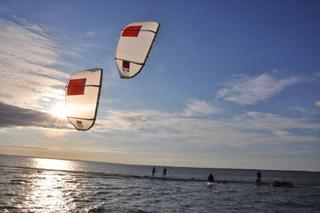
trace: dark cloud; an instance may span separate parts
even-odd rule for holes
[[[57,128],[61,129],[63,128],[67,128],[67,123],[68,122],[59,120],[56,118],[47,113],[42,112],[30,109],[22,108],[15,106],[6,104],[2,102],[0,102],[0,128],[10,127],[15,126],[23,126],[28,127],[32,126],[36,127],[53,128]]]

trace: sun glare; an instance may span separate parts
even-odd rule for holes
[[[45,169],[60,170],[72,170],[72,164],[70,161],[54,159],[53,159],[35,158],[33,159],[35,168]]]
[[[64,104],[56,104],[58,105],[53,106],[50,111],[50,114],[58,118],[62,119],[66,118],[66,108]]]

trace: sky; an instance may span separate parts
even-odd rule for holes
[[[170,0],[158,1],[37,1],[14,1],[1,0],[0,8],[0,154],[26,155],[31,156],[135,164],[218,168],[240,168],[320,171],[320,27],[320,1],[271,0],[267,1],[194,1]],[[89,131],[76,131],[66,119],[57,115],[64,109],[65,85],[73,72],[98,67],[103,68],[102,92],[95,126]],[[121,28],[130,23],[139,21],[158,21],[161,26],[147,62],[141,73],[132,79],[120,79],[114,59]]]

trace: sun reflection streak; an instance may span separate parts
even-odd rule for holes
[[[38,158],[34,158],[33,161],[34,168],[44,169],[53,170],[73,170],[74,168],[71,161],[62,160],[54,159],[48,159]]]
[[[62,171],[51,171],[54,170],[68,170],[72,169],[72,162],[63,160],[48,159],[34,158],[34,167],[40,169],[46,169],[44,170],[35,170],[32,175],[30,189],[25,203],[32,212],[71,212],[75,208],[72,196],[68,192],[77,190],[77,185],[72,175]]]

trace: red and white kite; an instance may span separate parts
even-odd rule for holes
[[[66,103],[67,117],[71,124],[78,130],[87,130],[91,128],[95,123],[96,117],[99,101],[101,86],[102,74],[103,70],[99,68],[94,68],[96,69],[92,69],[81,71],[76,72],[72,74],[68,83],[66,87]]]
[[[126,26],[121,32],[119,41],[116,53],[116,58],[115,58],[120,76],[122,78],[131,78],[137,75],[141,70],[146,62],[148,55],[150,51],[155,38],[158,32],[160,24],[156,22],[139,22],[135,23],[132,23]]]

